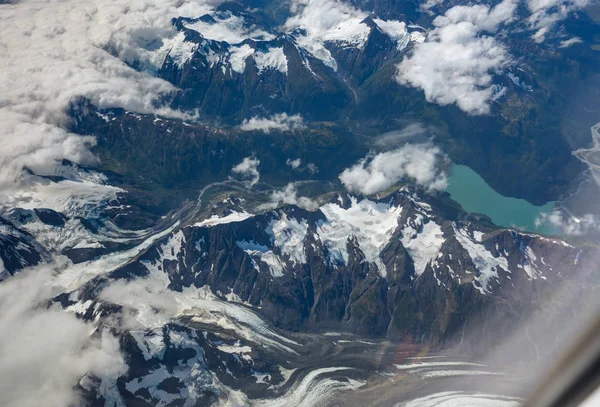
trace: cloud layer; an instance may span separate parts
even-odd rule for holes
[[[433,21],[434,29],[428,33],[427,41],[415,44],[412,55],[404,59],[398,66],[397,80],[401,84],[416,87],[423,90],[428,101],[444,105],[455,104],[461,109],[471,114],[485,114],[489,112],[489,103],[497,91],[492,84],[493,73],[502,68],[511,60],[505,48],[490,34],[495,33],[500,25],[512,20],[517,1],[513,0],[505,0],[490,10],[488,5],[455,6],[446,11],[445,15],[439,16]]]
[[[174,90],[171,85],[148,74],[135,71],[122,61],[140,61],[150,65],[156,58],[156,52],[147,48],[150,42],[175,35],[171,25],[172,16],[199,16],[211,8],[210,0],[177,1],[119,0],[114,1],[94,0],[82,2],[76,0],[35,2],[30,0],[25,0],[10,4],[0,4],[0,121],[0,136],[3,143],[9,143],[10,148],[0,149],[0,184],[11,182],[24,165],[43,172],[52,160],[63,158],[86,163],[94,160],[88,150],[93,140],[68,133],[63,128],[65,117],[64,112],[70,101],[79,96],[87,97],[100,107],[121,107],[141,113],[156,112],[155,100],[160,95]],[[177,114],[166,109],[158,109],[162,114]]]
[[[386,190],[402,180],[407,179],[431,191],[446,189],[447,183],[447,177],[440,167],[443,157],[439,148],[426,144],[408,144],[402,148],[366,157],[353,166],[344,170],[339,177],[344,186],[350,191],[369,195]]]
[[[8,407],[19,407],[38,406],[42,400],[45,406],[64,406],[77,404],[78,396],[73,387],[85,374],[90,373],[100,378],[115,378],[126,371],[126,367],[120,355],[118,341],[106,331],[102,333],[100,340],[91,337],[94,327],[76,318],[75,315],[55,307],[46,308],[45,302],[57,294],[53,289],[50,279],[52,271],[47,265],[43,267],[24,271],[0,284],[0,366],[0,405]]]

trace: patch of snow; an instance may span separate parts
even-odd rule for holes
[[[187,332],[182,332],[171,330],[169,332],[169,340],[171,344],[178,348],[193,348],[199,346]]]
[[[278,256],[271,251],[266,252],[260,255],[260,260],[266,264],[270,270],[270,274],[274,277],[279,277],[284,276],[285,266]]]
[[[505,271],[510,272],[508,264],[508,260],[504,257],[495,257],[482,245],[472,241],[467,230],[457,228],[454,224],[453,226],[456,238],[461,245],[468,253],[471,258],[474,265],[479,272],[478,281],[481,285],[482,290],[486,293],[489,293],[491,279],[498,278],[498,269],[500,268]]]
[[[110,122],[111,120],[111,119],[108,115],[100,113],[101,112],[96,112],[96,115],[101,118],[106,122]]]
[[[161,262],[165,260],[170,260],[177,261],[179,256],[177,255],[182,251],[182,247],[185,242],[185,237],[182,230],[180,230],[173,234],[170,235],[166,243],[161,245],[156,249],[160,252]]]
[[[232,288],[231,291],[227,294],[225,296],[226,300],[230,302],[236,302],[246,304],[250,305],[248,304],[250,303],[245,302],[235,293],[234,292]]]
[[[280,277],[284,275],[285,265],[277,255],[270,249],[266,246],[257,244],[253,242],[243,241],[239,241],[235,244],[252,257],[253,261],[257,259],[264,263],[269,268],[270,274],[274,277]],[[255,269],[260,272],[260,267],[254,262]]]
[[[440,226],[430,219],[426,224],[424,218],[421,214],[417,214],[414,219],[410,219],[405,225],[402,230],[402,234],[401,243],[410,255],[415,267],[415,273],[420,276],[424,271],[428,263],[436,258],[445,240]]]
[[[472,233],[474,238],[477,242],[482,242],[483,237],[484,233],[480,231],[475,230],[474,229]]]
[[[256,243],[253,241],[237,241],[236,244],[238,247],[245,251],[253,252],[257,251],[262,253],[266,253],[270,250],[267,246]]]
[[[240,47],[232,47],[230,53],[230,62],[232,70],[239,73],[243,73],[245,66],[245,62],[247,58],[255,52],[255,50],[247,44],[245,44]]]
[[[254,54],[254,58],[259,74],[268,69],[276,70],[282,73],[287,74],[288,68],[288,61],[285,55],[282,47],[273,47],[268,49],[266,53],[258,51]]]
[[[186,41],[185,34],[180,32],[176,36],[163,42],[163,46],[156,52],[152,59],[153,64],[159,69],[167,56],[180,68],[184,66],[191,59],[198,48],[198,45],[194,43]]]
[[[371,31],[371,29],[368,25],[364,23],[362,18],[358,17],[359,18],[352,18],[341,22],[335,26],[317,36],[317,40],[338,42],[350,46],[358,48],[362,47],[366,42]]]
[[[182,397],[179,393],[171,393],[158,389],[159,384],[163,382],[166,379],[172,377],[165,366],[162,366],[141,378],[137,378],[125,384],[125,387],[129,392],[134,393],[143,388],[150,389],[150,393],[155,398],[159,400],[158,406],[165,406]]]
[[[103,248],[106,247],[99,242],[95,241],[81,240],[74,247],[73,245],[73,249],[88,249]]]
[[[217,41],[223,41],[232,45],[240,43],[247,39],[251,39],[259,41],[272,40],[275,36],[263,30],[258,29],[254,26],[247,26],[243,17],[227,13],[228,14],[217,16],[213,16],[217,22],[198,21],[193,23],[183,24],[187,28],[196,31],[202,35],[206,39]]]
[[[396,42],[398,50],[402,50],[407,47],[411,39],[411,36],[408,32],[406,28],[406,24],[403,22],[392,20],[388,21],[379,19],[374,19],[375,22],[380,29],[395,42]]]
[[[257,383],[268,383],[271,379],[271,375],[268,373],[257,372],[253,372],[252,375],[253,376],[257,379],[256,382]]]
[[[332,202],[319,208],[328,221],[320,221],[317,232],[320,240],[329,252],[330,260],[346,264],[348,260],[347,243],[349,238],[355,237],[362,252],[367,262],[376,264],[380,274],[385,277],[387,270],[380,257],[381,251],[387,244],[398,225],[398,218],[403,208],[383,203],[378,203],[365,199],[359,202],[355,197],[351,197],[351,204],[348,210]]]
[[[523,265],[524,270],[528,275],[530,279],[535,279],[539,278],[546,279],[543,275],[541,270],[537,264],[537,257],[530,246],[526,246],[523,250],[523,248],[520,249],[523,251],[525,258],[525,262]],[[542,261],[543,264],[543,258]]]
[[[304,247],[304,242],[308,229],[307,221],[303,219],[299,222],[294,218],[289,218],[286,214],[282,212],[279,219],[272,220],[267,227],[266,232],[271,235],[273,243],[285,254],[289,256],[290,260],[295,263],[306,264],[306,257]]]
[[[338,68],[337,63],[333,57],[328,49],[324,47],[323,43],[312,41],[314,39],[302,36],[297,38],[296,39],[298,44],[309,53],[315,57],[320,60],[327,66],[336,72]],[[304,64],[314,77],[318,75],[314,72],[308,59],[303,59]]]
[[[249,346],[241,346],[238,340],[236,343],[232,345],[222,344],[217,346],[217,349],[225,353],[233,354],[238,355],[243,359],[248,361],[252,361],[252,357],[248,354],[252,352],[252,348]]]
[[[142,352],[144,359],[147,360],[154,358],[162,359],[166,350],[166,347],[161,329],[156,329],[149,332],[140,330],[136,331],[130,331],[131,336],[134,338],[139,348]]]
[[[73,312],[78,315],[84,315],[88,310],[92,304],[93,302],[92,300],[88,300],[84,302],[79,302],[69,306],[65,309],[68,311]]]
[[[281,387],[287,383],[292,375],[297,369],[296,368],[290,369],[285,368],[279,364],[278,368],[284,380],[279,384],[275,386],[273,386],[277,388]]]
[[[210,227],[221,224],[240,222],[249,218],[253,216],[253,215],[246,212],[233,212],[223,217],[221,217],[214,215],[209,218],[197,223],[192,226],[196,227]]]

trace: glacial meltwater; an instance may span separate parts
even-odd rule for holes
[[[507,227],[513,227],[532,232],[547,234],[556,234],[556,230],[548,226],[541,225],[538,229],[535,224],[535,219],[544,213],[551,213],[555,202],[549,202],[542,206],[536,206],[523,199],[519,199],[503,196],[490,187],[479,175],[467,166],[459,165],[454,165],[451,170],[447,191],[453,199],[459,203],[468,212],[483,214],[489,216],[496,225]]]

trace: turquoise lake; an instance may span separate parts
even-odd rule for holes
[[[556,234],[556,229],[543,226],[536,228],[535,221],[542,213],[551,213],[555,202],[549,202],[543,206],[536,206],[525,200],[507,197],[500,194],[493,189],[475,172],[467,166],[454,165],[451,170],[447,191],[455,201],[461,204],[464,209],[469,212],[484,214],[490,217],[496,225],[507,227],[516,227],[527,231],[548,234]]]

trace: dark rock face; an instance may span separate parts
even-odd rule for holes
[[[65,216],[53,210],[46,208],[36,208],[34,210],[37,216],[41,222],[47,225],[59,227],[64,226],[66,220]]]
[[[0,218],[0,281],[7,277],[6,273],[13,275],[21,269],[37,265],[44,261],[48,261],[50,257],[48,253],[35,241],[34,237],[27,232],[16,227],[12,223],[1,217]]]
[[[357,89],[369,78],[385,66],[399,60],[405,53],[405,49],[399,49],[397,44],[377,26],[371,17],[367,17],[363,22],[372,29],[364,45],[359,48],[341,46],[334,42],[325,44],[338,64],[339,70],[339,74],[350,82],[352,88]]]

